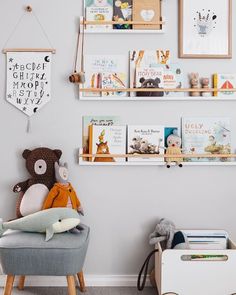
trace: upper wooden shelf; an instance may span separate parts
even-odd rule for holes
[[[80,24],[85,27],[84,29],[84,33],[87,34],[162,34],[165,32],[164,29],[166,23],[164,17],[162,17],[162,21],[156,22],[148,22],[128,21],[88,21],[81,17],[80,20]],[[86,28],[86,25],[94,25],[98,26],[111,25],[126,25],[124,24],[133,25],[160,25],[161,29],[111,29],[95,28],[97,29]]]

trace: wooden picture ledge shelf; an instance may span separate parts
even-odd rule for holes
[[[236,92],[236,88],[230,89],[226,89],[208,88],[210,89],[200,88],[196,89],[190,88],[115,88],[117,89],[111,88],[106,89],[102,88],[80,88],[80,92],[85,92],[83,93],[92,92],[138,92],[202,92],[200,93],[209,92]]]
[[[206,158],[208,159],[212,159],[212,161],[183,161],[182,163],[183,167],[192,166],[236,166],[236,154],[220,154],[216,155],[200,154],[193,154],[171,155],[153,155],[139,154],[133,155],[127,154],[119,155],[115,154],[103,155],[99,154],[100,158],[113,157],[114,159],[123,158],[127,159],[130,158],[136,158],[137,161],[127,161],[105,162],[94,162],[87,160],[98,156],[97,154],[84,154],[81,147],[78,154],[79,165],[82,166],[162,166],[166,166],[166,161],[150,161],[152,160],[145,161],[145,157],[150,159],[154,158],[166,159],[170,157],[188,159],[186,158],[197,159],[202,159]],[[215,158],[225,159],[225,161],[214,161]],[[171,163],[171,166],[176,166],[176,163]],[[138,161],[139,157],[143,160]]]

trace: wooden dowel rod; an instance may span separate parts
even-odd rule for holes
[[[8,52],[50,52],[54,54],[56,53],[56,49],[50,49],[46,48],[48,49],[38,48],[5,48],[7,49],[3,49],[2,51],[5,55]]]
[[[162,25],[166,23],[162,21],[152,22],[148,22],[142,21],[144,22],[138,21],[89,21],[83,20],[80,22],[83,26],[84,24],[91,25],[122,25],[126,24],[135,25]]]
[[[145,157],[152,158],[236,158],[236,154],[215,154],[217,155],[211,154],[185,154],[177,155],[157,154],[79,154],[79,157],[91,158],[95,157],[108,158],[106,157],[119,158],[141,158]]]
[[[169,88],[119,88],[115,89],[111,88],[106,89],[102,88],[80,88],[80,91],[83,92],[164,92],[162,91],[167,92],[236,92],[236,88],[230,89],[223,89],[211,88],[207,89],[201,88],[197,89],[187,88],[175,88],[177,89]]]

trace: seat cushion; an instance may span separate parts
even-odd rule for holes
[[[55,234],[51,241],[45,242],[45,234],[35,233],[30,233],[10,230],[6,231],[0,240],[0,261],[4,274],[23,275],[49,275],[60,276],[76,274],[82,270],[87,250],[89,239],[89,227],[83,225],[84,229],[82,232],[76,233],[72,233],[68,232],[59,234]]]

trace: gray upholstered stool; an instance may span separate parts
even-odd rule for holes
[[[81,292],[85,291],[85,284],[82,270],[86,254],[89,241],[89,227],[84,226],[85,230],[79,233],[69,233],[55,234],[51,241],[45,242],[45,234],[20,232],[21,231],[6,231],[0,240],[0,261],[3,272],[7,275],[7,279],[4,292],[4,295],[11,295],[13,283],[16,275],[20,275],[20,279],[18,288],[23,290],[24,286],[25,276],[29,275],[58,276],[66,276],[67,278],[69,295],[75,295],[76,293],[74,276],[77,275],[79,280]]]

